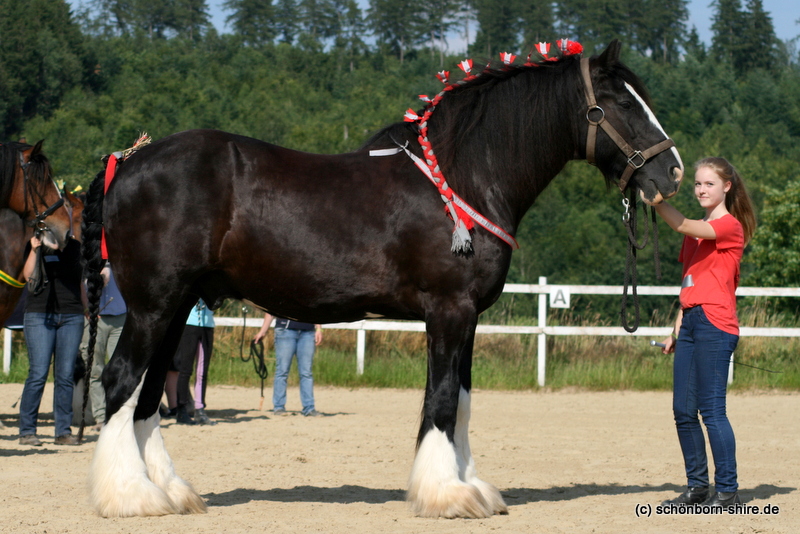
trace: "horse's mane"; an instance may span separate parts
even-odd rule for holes
[[[19,160],[19,152],[32,148],[32,146],[25,143],[17,142],[2,142],[0,145],[0,197],[3,203],[7,203],[13,187]],[[34,150],[31,155],[27,175],[28,179],[34,182],[37,186],[45,181],[50,179],[52,171],[49,161],[45,155],[39,150]]]
[[[517,185],[521,190],[508,192],[528,196],[530,187],[540,190],[546,184],[535,182],[561,169],[547,169],[550,161],[566,161],[573,158],[576,148],[573,143],[576,121],[568,114],[585,101],[579,70],[580,55],[569,55],[554,61],[546,61],[530,66],[503,66],[499,68],[488,67],[476,77],[448,91],[429,119],[429,138],[443,172],[450,185],[465,199],[477,197],[483,185],[467,178],[477,169],[488,169],[495,176],[525,175],[531,178]],[[361,147],[372,146],[388,139],[401,143],[411,139],[410,148],[418,152],[416,123],[396,123],[383,128]],[[650,97],[641,80],[625,65],[615,62],[606,74],[630,84],[650,106]],[[504,156],[488,163],[486,154],[490,151]],[[535,125],[550,125],[549,130]]]

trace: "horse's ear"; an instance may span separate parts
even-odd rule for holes
[[[619,60],[621,48],[621,43],[616,38],[610,42],[608,46],[598,59],[598,65],[603,68],[609,68]]]
[[[65,185],[64,192],[64,196],[66,200],[70,205],[71,207],[76,208],[83,208],[84,204],[80,197],[72,193],[67,190]]]
[[[31,153],[31,157],[32,157],[39,154],[42,150],[42,146],[44,142],[44,138],[35,144]]]

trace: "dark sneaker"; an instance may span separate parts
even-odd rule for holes
[[[732,505],[741,504],[742,502],[737,492],[732,492],[728,493],[724,492],[716,492],[718,493],[701,503],[704,506],[721,507],[725,509]]]
[[[196,409],[195,412],[194,420],[196,424],[205,425],[214,425],[218,423],[210,419],[206,413],[204,409]]]
[[[319,412],[314,409],[312,409],[308,411],[303,413],[304,416],[309,417],[316,417],[321,415]]]
[[[77,437],[71,434],[66,434],[61,436],[56,437],[54,443],[56,445],[68,445],[72,446],[75,445],[79,445],[80,443]]]
[[[165,406],[162,403],[159,408],[159,412],[162,419],[175,418],[177,414],[177,407],[175,408],[169,409]]]
[[[34,434],[28,434],[30,435],[20,436],[19,441],[19,445],[36,446],[41,446],[42,444],[41,440]]]
[[[703,503],[708,498],[709,492],[709,488],[705,486],[703,487],[688,487],[687,490],[676,498],[671,500],[666,500],[662,502],[663,506],[673,505],[680,506],[690,505]]]
[[[196,424],[194,420],[189,414],[187,410],[186,406],[181,406],[177,408],[176,420],[178,424],[192,425]]]
[[[273,414],[276,415],[284,415],[287,413],[285,409],[283,408],[276,408],[273,410]]]

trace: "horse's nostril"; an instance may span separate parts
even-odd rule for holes
[[[683,175],[683,171],[678,167],[673,167],[672,172],[673,177],[675,182],[680,182],[682,179]]]

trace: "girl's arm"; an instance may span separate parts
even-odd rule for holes
[[[681,308],[678,313],[672,333],[668,337],[663,340],[665,347],[661,349],[664,354],[669,354],[674,352],[676,343],[682,322],[683,315],[683,311]]]
[[[23,277],[27,282],[33,273],[36,263],[36,250],[42,245],[42,240],[34,236],[30,239],[31,246],[31,250],[26,260],[26,262],[23,268]]]
[[[683,215],[674,207],[665,201],[653,206],[658,213],[672,229],[680,233],[691,237],[712,240],[716,239],[716,233],[712,225],[705,221],[688,219]]]

